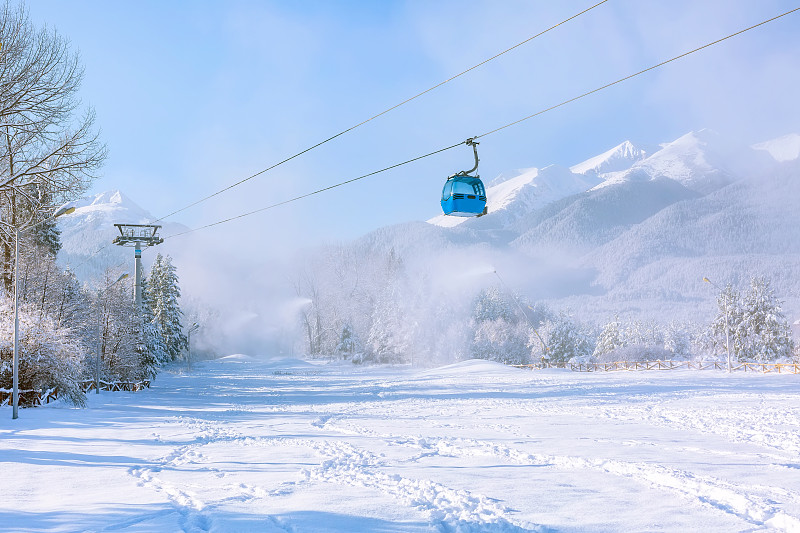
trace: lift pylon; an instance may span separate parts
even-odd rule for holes
[[[163,243],[164,239],[158,236],[158,232],[162,227],[159,225],[137,224],[113,224],[120,230],[120,235],[113,240],[114,245],[134,247],[135,256],[134,267],[135,276],[134,291],[134,296],[137,312],[140,312],[142,301],[142,276],[141,253],[143,248],[157,245]]]

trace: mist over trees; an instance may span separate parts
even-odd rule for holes
[[[294,279],[295,294],[305,302],[300,311],[300,329],[305,352],[312,358],[332,358],[364,363],[429,365],[478,358],[511,364],[708,359],[724,360],[724,314],[709,318],[709,323],[641,320],[635,318],[599,317],[594,321],[579,320],[566,309],[551,309],[541,302],[533,302],[501,285],[466,283],[452,287],[440,282],[449,273],[434,273],[425,261],[407,262],[391,247],[380,251],[365,245],[330,246],[302,256],[303,269]],[[738,361],[774,362],[791,360],[795,349],[787,319],[782,315],[779,302],[766,278],[753,278],[748,292],[743,295],[728,286],[718,301],[728,301],[731,345]]]

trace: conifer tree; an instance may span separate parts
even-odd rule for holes
[[[592,336],[567,314],[562,312],[556,317],[546,322],[544,329],[544,334],[547,339],[548,354],[551,362],[557,363],[568,362],[574,359],[585,360],[592,354],[594,348]]]
[[[741,317],[736,332],[738,354],[739,360],[748,360],[762,362],[768,362],[791,357],[793,345],[789,323],[782,311],[781,306],[768,280],[762,277],[753,277],[750,287],[743,300]]]
[[[180,291],[176,269],[170,256],[165,257],[158,253],[151,269],[150,280],[150,296],[152,308],[152,321],[157,328],[166,351],[167,358],[172,361],[177,360],[188,347],[188,341],[181,324],[182,312],[179,305]]]
[[[729,285],[718,296],[719,312],[706,334],[706,345],[719,353],[724,353],[726,340],[725,332],[726,322],[728,329],[728,340],[732,357],[742,362],[749,361],[767,362],[790,357],[794,348],[789,323],[782,311],[780,303],[766,278],[754,277],[751,281],[749,290],[744,296]]]
[[[624,342],[621,324],[618,315],[615,315],[613,320],[605,325],[598,337],[596,346],[592,356],[596,358],[623,346]]]
[[[170,357],[156,322],[153,310],[153,302],[149,283],[146,277],[142,275],[142,304],[136,326],[138,332],[137,337],[140,343],[137,349],[139,356],[139,361],[145,375],[153,378],[157,372],[157,367],[169,361]]]

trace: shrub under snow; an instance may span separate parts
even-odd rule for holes
[[[83,356],[86,351],[81,342],[68,328],[58,328],[52,319],[47,316],[19,310],[19,390],[45,391],[58,388],[59,397],[73,404],[82,406],[85,402],[85,396],[81,389],[79,381]],[[12,389],[13,333],[14,329],[13,304],[5,298],[0,304],[0,388]]]

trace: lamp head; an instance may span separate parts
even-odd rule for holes
[[[74,213],[76,209],[74,206],[66,207],[68,206],[63,206],[60,208],[54,213],[53,218],[56,218],[63,215],[68,214]]]

